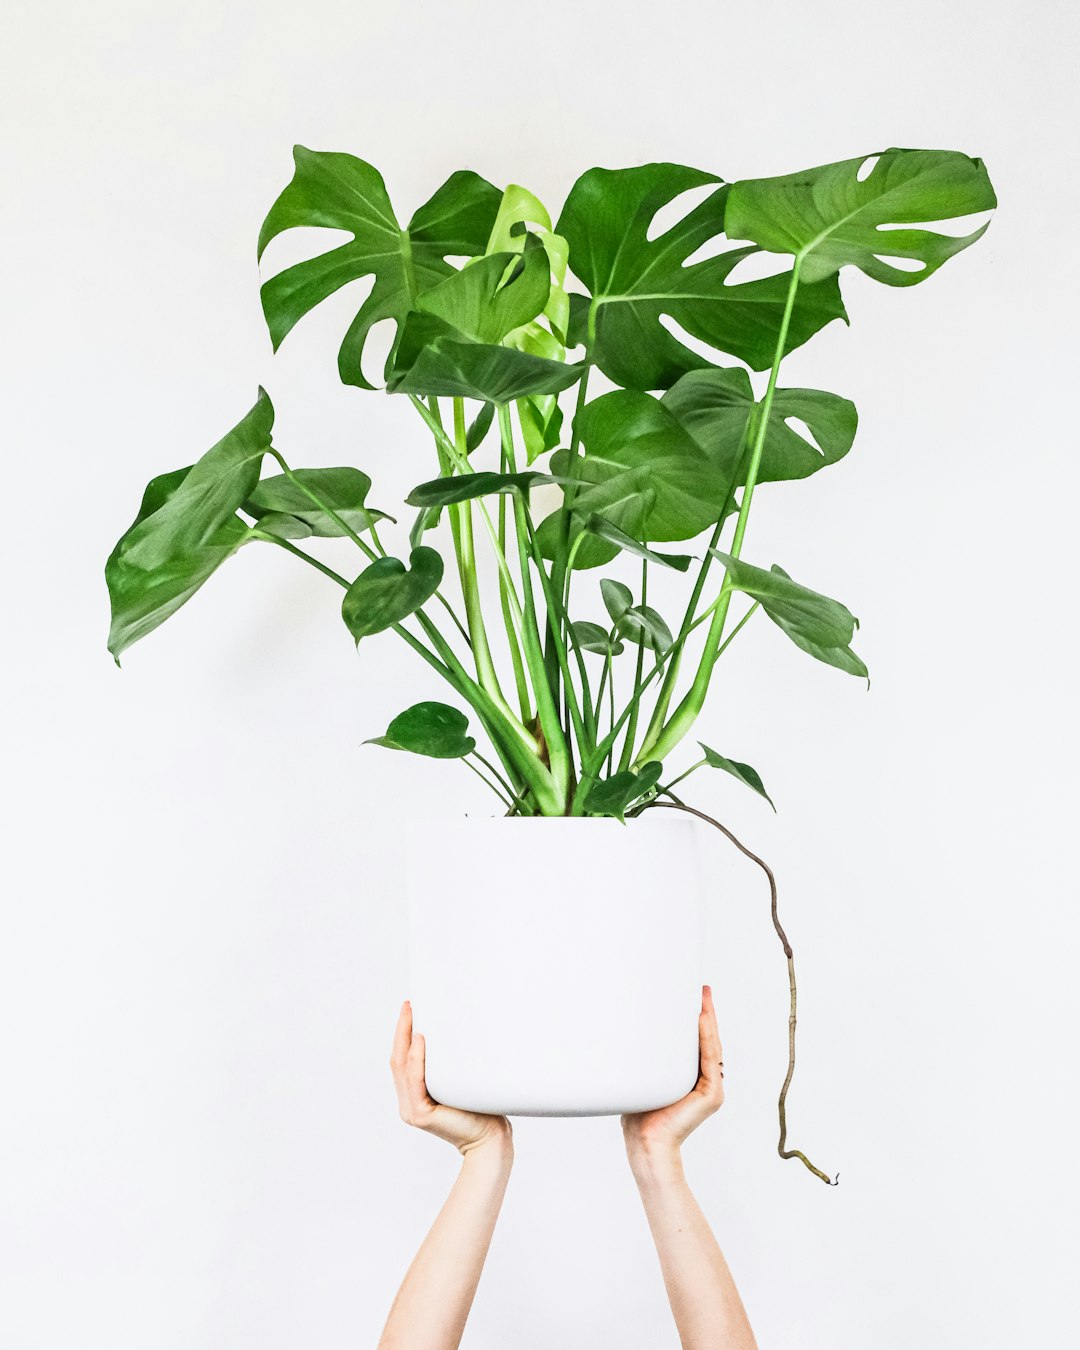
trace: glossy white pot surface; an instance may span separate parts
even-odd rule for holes
[[[426,825],[417,832],[409,859],[410,991],[416,1029],[426,1037],[428,1091],[438,1102],[483,1112],[520,1115],[604,1115],[647,1110],[675,1101],[693,1087],[698,1071],[697,1025],[700,1008],[702,892],[696,823],[673,813],[656,812],[624,825],[609,819],[474,818]]]

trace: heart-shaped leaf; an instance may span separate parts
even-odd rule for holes
[[[616,580],[608,579],[602,579],[600,583],[601,595],[609,616],[613,622],[617,622],[630,608],[633,602],[632,592],[626,585]]]
[[[346,592],[342,605],[342,619],[357,642],[364,637],[386,630],[420,609],[435,592],[440,584],[443,572],[442,558],[435,550],[421,545],[412,551],[409,569],[398,559],[391,557],[381,558],[371,564],[359,575]]]
[[[356,533],[370,528],[373,522],[390,519],[384,512],[367,508],[365,502],[372,483],[367,475],[352,467],[294,470],[292,478],[282,474],[261,480],[243,506],[244,511],[255,518],[264,532],[274,532],[288,538],[300,538],[308,536],[339,537],[346,533],[333,518],[315,505],[299,484],[305,485]]]
[[[606,656],[620,654],[624,650],[623,645],[617,638],[612,638],[609,632],[599,625],[588,621],[579,621],[571,625],[576,643],[582,650]]]
[[[838,461],[850,451],[857,427],[857,413],[853,403],[836,395],[818,390],[777,388],[774,395],[757,481],[764,482],[800,479]],[[749,423],[760,415],[760,406],[755,400],[748,375],[740,368],[717,368],[685,374],[664,396],[661,402],[711,459],[724,482],[743,485],[751,438]],[[812,443],[786,421],[794,418],[804,423],[814,438]]]
[[[629,770],[619,771],[607,779],[598,781],[589,789],[584,806],[585,814],[597,816],[612,816],[623,821],[626,809],[656,786],[662,772],[662,765],[655,761],[648,761],[636,772]]]
[[[655,609],[649,606],[636,606],[628,609],[617,622],[618,633],[632,643],[645,646],[659,655],[669,650],[673,644],[673,637],[665,621]]]
[[[475,342],[434,315],[412,313],[406,319],[388,372],[387,391],[429,396],[465,397],[503,404],[535,394],[556,393],[576,383],[582,372],[582,365],[553,361],[505,346]]]
[[[666,389],[687,371],[712,364],[669,333],[660,320],[666,314],[691,335],[762,370],[771,364],[788,290],[787,276],[728,285],[733,268],[756,249],[738,248],[694,264],[687,261],[700,247],[723,233],[728,189],[716,176],[680,165],[662,163],[621,170],[592,169],[577,180],[568,197],[556,229],[570,244],[570,267],[593,296],[595,338],[589,354],[608,377],[624,387],[642,390]],[[847,318],[835,278],[800,288],[791,317],[785,351],[794,350],[834,318]],[[686,190],[716,184],[714,192],[667,231],[650,241],[647,233],[658,210]]]
[[[425,508],[444,506],[493,494],[517,492],[527,496],[530,489],[538,483],[550,483],[554,481],[550,476],[539,472],[503,473],[483,471],[431,480],[414,488],[405,499],[408,505]]]
[[[387,318],[399,324],[421,295],[455,272],[446,257],[482,254],[499,209],[501,193],[473,171],[457,171],[412,218],[406,232],[398,224],[381,175],[371,165],[348,154],[312,151],[298,145],[294,150],[295,174],[269,211],[259,236],[259,258],[273,237],[293,227],[331,227],[351,233],[351,241],[272,276],[261,288],[262,303],[275,351],[299,319],[341,287],[361,277],[373,275],[375,283],[345,335],[338,357],[339,374],[344,383],[373,389],[361,370],[362,352],[372,326]]]
[[[393,719],[384,735],[364,742],[435,758],[446,759],[460,758],[472,753],[476,746],[475,740],[468,735],[468,718],[456,708],[439,702],[428,701],[415,705]]]
[[[725,227],[730,238],[751,240],[774,253],[790,253],[800,260],[800,279],[813,285],[833,278],[842,266],[853,265],[878,281],[897,286],[915,285],[936,271],[946,260],[978,240],[987,225],[958,238],[920,228],[893,228],[944,220],[988,210],[996,205],[996,197],[982,161],[954,151],[892,149],[873,157],[860,157],[777,177],[734,183],[728,200]],[[890,258],[916,261],[920,266],[910,271],[889,262]],[[860,180],[862,165],[876,158],[869,173]]]
[[[235,514],[257,484],[262,459],[269,449],[274,413],[269,397],[260,389],[257,403],[237,425],[192,466],[157,477],[148,485],[136,519],[117,543],[106,564],[105,574],[111,602],[111,625],[107,647],[116,660],[126,648],[155,629],[186,602],[212,574],[250,535],[250,528]]]
[[[775,811],[775,805],[765,789],[760,776],[752,766],[728,759],[704,744],[699,742],[708,766],[727,772],[766,800]]]
[[[553,474],[574,477],[573,512],[582,517],[597,513],[636,539],[659,542],[692,538],[718,520],[726,504],[729,486],[694,440],[660,401],[646,393],[618,390],[601,396],[586,406],[576,422],[586,453],[572,461],[568,452],[557,452],[552,461]]]
[[[768,571],[755,567],[718,550],[713,551],[724,565],[732,587],[758,600],[766,614],[803,650],[817,659],[854,675],[866,678],[868,670],[849,645],[859,622],[844,605],[793,581],[783,569],[775,565]]]

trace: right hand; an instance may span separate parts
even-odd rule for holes
[[[427,1091],[425,1073],[425,1041],[422,1035],[413,1031],[411,1002],[407,1001],[402,1005],[394,1037],[390,1065],[393,1074],[402,1121],[453,1144],[464,1157],[478,1148],[511,1148],[512,1130],[508,1118],[456,1109],[436,1102]]]

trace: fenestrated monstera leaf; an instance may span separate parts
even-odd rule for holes
[[[293,227],[332,227],[350,232],[353,240],[307,261],[291,266],[264,282],[260,295],[275,351],[300,318],[348,282],[373,274],[376,282],[348,330],[339,351],[338,366],[343,383],[374,389],[361,370],[362,352],[370,330],[379,320],[392,319],[400,324],[418,297],[455,272],[446,257],[483,254],[503,196],[497,188],[472,171],[456,171],[413,216],[405,232],[398,224],[381,175],[370,164],[345,153],[312,151],[300,145],[294,148],[295,174],[272,206],[260,231],[258,254],[260,258],[272,238]]]
[[[829,392],[806,389],[775,389],[757,482],[799,480],[843,458],[851,448],[857,427],[857,413],[853,403]],[[740,368],[717,368],[687,373],[663,396],[662,402],[719,469],[724,480],[740,487],[745,482],[746,452],[752,439],[747,430],[752,417],[761,415],[747,373]],[[787,423],[789,417],[804,422],[814,437],[815,445]]]
[[[346,533],[334,518],[316,506],[300,485],[305,485],[356,533],[369,529],[373,523],[390,518],[383,512],[366,506],[366,497],[372,482],[366,474],[352,467],[295,469],[291,477],[283,474],[262,479],[241,508],[257,520],[259,529],[283,538],[294,539],[312,536],[339,537]]]
[[[477,342],[434,315],[416,312],[409,314],[402,327],[399,341],[388,370],[387,391],[413,394],[472,398],[500,405],[538,393],[555,393],[571,386],[581,377],[582,365],[549,360],[506,346]]]
[[[843,604],[797,583],[777,564],[767,571],[744,562],[718,550],[713,551],[723,564],[732,587],[759,601],[763,610],[797,646],[819,660],[851,674],[866,678],[868,670],[849,645],[859,622]]]
[[[997,199],[982,161],[954,151],[891,149],[882,152],[861,182],[858,172],[872,156],[863,156],[777,177],[739,181],[731,187],[724,226],[730,238],[750,240],[771,252],[793,254],[800,262],[800,280],[816,285],[833,276],[845,265],[854,265],[874,279],[896,286],[914,285],[932,274],[949,258],[978,240],[987,225],[957,239],[921,228],[891,228],[965,216],[995,207]],[[923,265],[916,270],[901,269],[887,262],[890,257],[916,260]]]
[[[107,647],[117,661],[124,650],[156,628],[185,603],[227,558],[252,536],[250,528],[236,513],[258,483],[262,457],[269,451],[274,412],[269,398],[261,388],[256,404],[240,422],[193,465],[155,478],[147,487],[136,519],[118,542],[106,564],[105,574],[111,602],[111,624]]]
[[[752,245],[686,266],[691,254],[724,231],[728,188],[714,175],[680,165],[660,163],[622,170],[592,169],[576,180],[555,228],[570,244],[570,269],[588,288],[595,303],[595,336],[589,356],[617,384],[639,390],[668,389],[683,373],[712,364],[686,346],[664,328],[660,317],[666,314],[690,334],[760,370],[771,364],[789,286],[787,275],[729,285],[726,281],[738,263],[757,250]],[[794,350],[834,318],[847,318],[835,277],[800,288],[791,318],[784,351]],[[716,184],[716,190],[672,228],[651,241],[646,234],[658,210],[686,190]]]

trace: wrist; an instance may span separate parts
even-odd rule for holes
[[[514,1153],[512,1130],[508,1121],[502,1119],[479,1138],[461,1146],[459,1150],[464,1162],[470,1162],[473,1167],[488,1166],[509,1171],[513,1161]]]
[[[646,1181],[658,1183],[683,1179],[681,1151],[678,1144],[670,1140],[652,1140],[627,1137],[626,1142],[627,1155],[631,1170],[639,1184]]]

